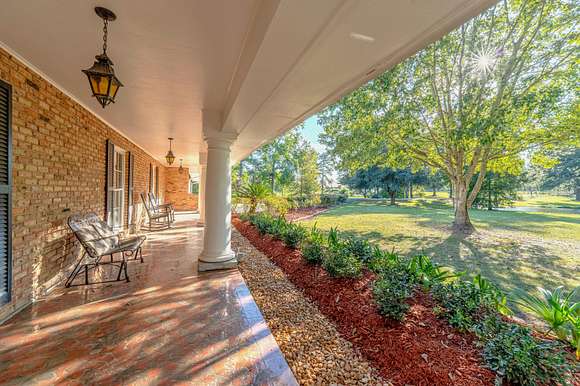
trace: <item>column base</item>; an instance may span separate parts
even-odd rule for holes
[[[231,252],[222,256],[205,259],[204,260],[203,255],[199,257],[198,262],[198,272],[203,272],[215,270],[221,270],[237,268],[238,262],[234,252]]]

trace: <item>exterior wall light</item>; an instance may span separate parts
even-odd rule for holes
[[[172,165],[175,159],[175,157],[172,151],[172,142],[173,138],[169,137],[171,138],[168,138],[170,147],[165,157],[166,161],[168,165]]]
[[[115,75],[113,67],[113,63],[107,55],[107,30],[108,22],[116,20],[116,15],[111,11],[105,8],[99,7],[95,7],[96,14],[103,19],[104,23],[103,49],[103,53],[96,56],[96,60],[91,68],[81,71],[87,75],[93,96],[96,98],[103,108],[110,103],[114,103],[119,88],[123,86],[119,80]]]

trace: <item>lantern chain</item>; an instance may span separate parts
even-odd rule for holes
[[[108,25],[108,20],[104,19],[104,23],[103,32],[104,32],[103,39],[103,51],[106,56],[107,45]]]

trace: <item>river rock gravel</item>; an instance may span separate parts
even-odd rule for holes
[[[378,376],[376,371],[366,362],[350,343],[339,335],[334,326],[303,293],[292,284],[281,270],[267,257],[252,246],[248,240],[233,229],[232,236],[232,245],[237,254],[239,262],[239,269],[277,342],[298,382],[303,385],[390,385],[390,383]]]

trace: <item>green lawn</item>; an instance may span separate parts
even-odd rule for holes
[[[353,200],[342,206],[334,208],[315,218],[304,222],[308,224],[317,223],[318,228],[327,229],[333,226],[379,243],[385,248],[393,248],[402,254],[409,255],[424,252],[440,263],[472,276],[478,273],[494,281],[508,293],[518,287],[530,292],[537,286],[553,288],[562,284],[569,289],[580,285],[580,213],[569,209],[560,210],[553,207],[562,206],[575,207],[576,203],[570,199],[560,198],[546,199],[518,202],[519,207],[535,207],[516,212],[471,210],[471,218],[478,232],[468,236],[453,234],[450,228],[453,217],[453,211],[447,200],[440,198],[435,199],[423,198],[401,203],[390,207],[386,201],[368,200]]]

